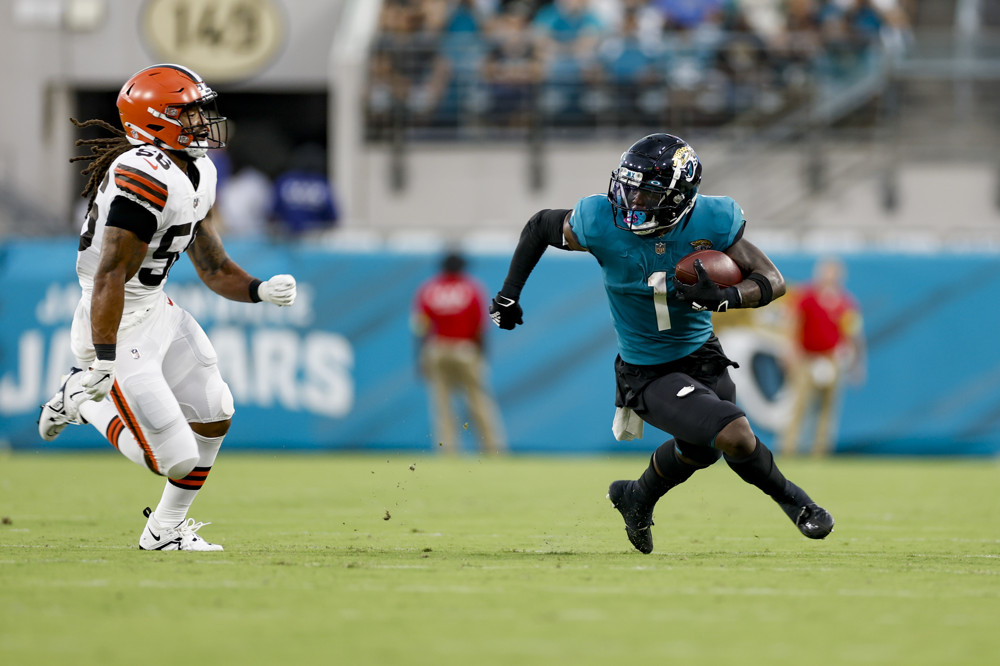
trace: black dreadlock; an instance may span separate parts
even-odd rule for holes
[[[69,162],[86,161],[90,162],[80,173],[85,176],[89,176],[89,180],[81,193],[81,197],[88,198],[88,207],[92,205],[105,174],[113,161],[119,156],[134,147],[128,140],[124,131],[100,119],[92,119],[81,123],[74,118],[70,118],[71,122],[77,127],[82,129],[93,126],[97,126],[109,131],[116,136],[91,139],[77,139],[74,145],[80,147],[90,146],[90,154],[80,155],[70,158]]]

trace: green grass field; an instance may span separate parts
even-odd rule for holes
[[[1000,520],[997,510],[1000,465],[994,460],[839,459],[782,461],[783,470],[836,515],[837,530],[820,543],[802,538],[776,505],[719,463],[670,493],[656,508],[655,553],[644,557],[628,545],[620,517],[604,497],[609,480],[634,477],[645,467],[646,457],[449,459],[397,453],[365,456],[226,455],[225,450],[190,515],[209,522],[202,535],[225,546],[225,553],[150,553],[136,550],[144,506],[156,504],[163,483],[116,455],[5,455],[0,461],[0,661],[5,666],[52,664],[214,663],[219,664],[770,664],[988,664],[1000,660]]]

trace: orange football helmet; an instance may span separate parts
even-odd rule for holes
[[[193,71],[177,64],[161,64],[146,68],[133,75],[123,86],[117,98],[117,106],[123,127],[130,142],[136,145],[151,144],[164,149],[184,152],[194,157],[204,156],[207,150],[225,146],[226,132],[226,118],[219,115],[215,105],[217,94]],[[187,111],[198,110],[197,119],[192,119]]]

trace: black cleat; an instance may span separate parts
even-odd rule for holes
[[[829,535],[833,530],[835,521],[830,513],[815,503],[811,503],[802,508],[795,522],[802,534],[809,538],[816,539],[822,539]]]
[[[625,522],[626,533],[629,540],[636,549],[645,554],[651,553],[653,549],[653,543],[650,527],[654,524],[652,518],[653,506],[641,501],[638,496],[638,489],[635,481],[618,480],[611,483],[607,496],[611,501],[613,505],[621,514]]]
[[[800,508],[797,515],[794,519],[796,525],[802,534],[811,539],[822,539],[829,535],[833,530],[835,521],[831,514],[813,502]]]

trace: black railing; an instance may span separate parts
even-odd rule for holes
[[[372,49],[365,103],[367,139],[382,142],[428,138],[461,139],[511,135],[528,136],[542,128],[549,132],[642,127],[713,128],[735,123],[751,127],[764,127],[810,103],[820,93],[871,74],[880,67],[884,54],[879,42],[851,40],[818,43],[808,35],[788,36],[780,46],[766,45],[751,34],[719,33],[701,42],[689,35],[664,38],[651,47],[608,40],[587,57],[511,58],[503,61],[499,47],[469,35],[413,35],[380,37]]]

